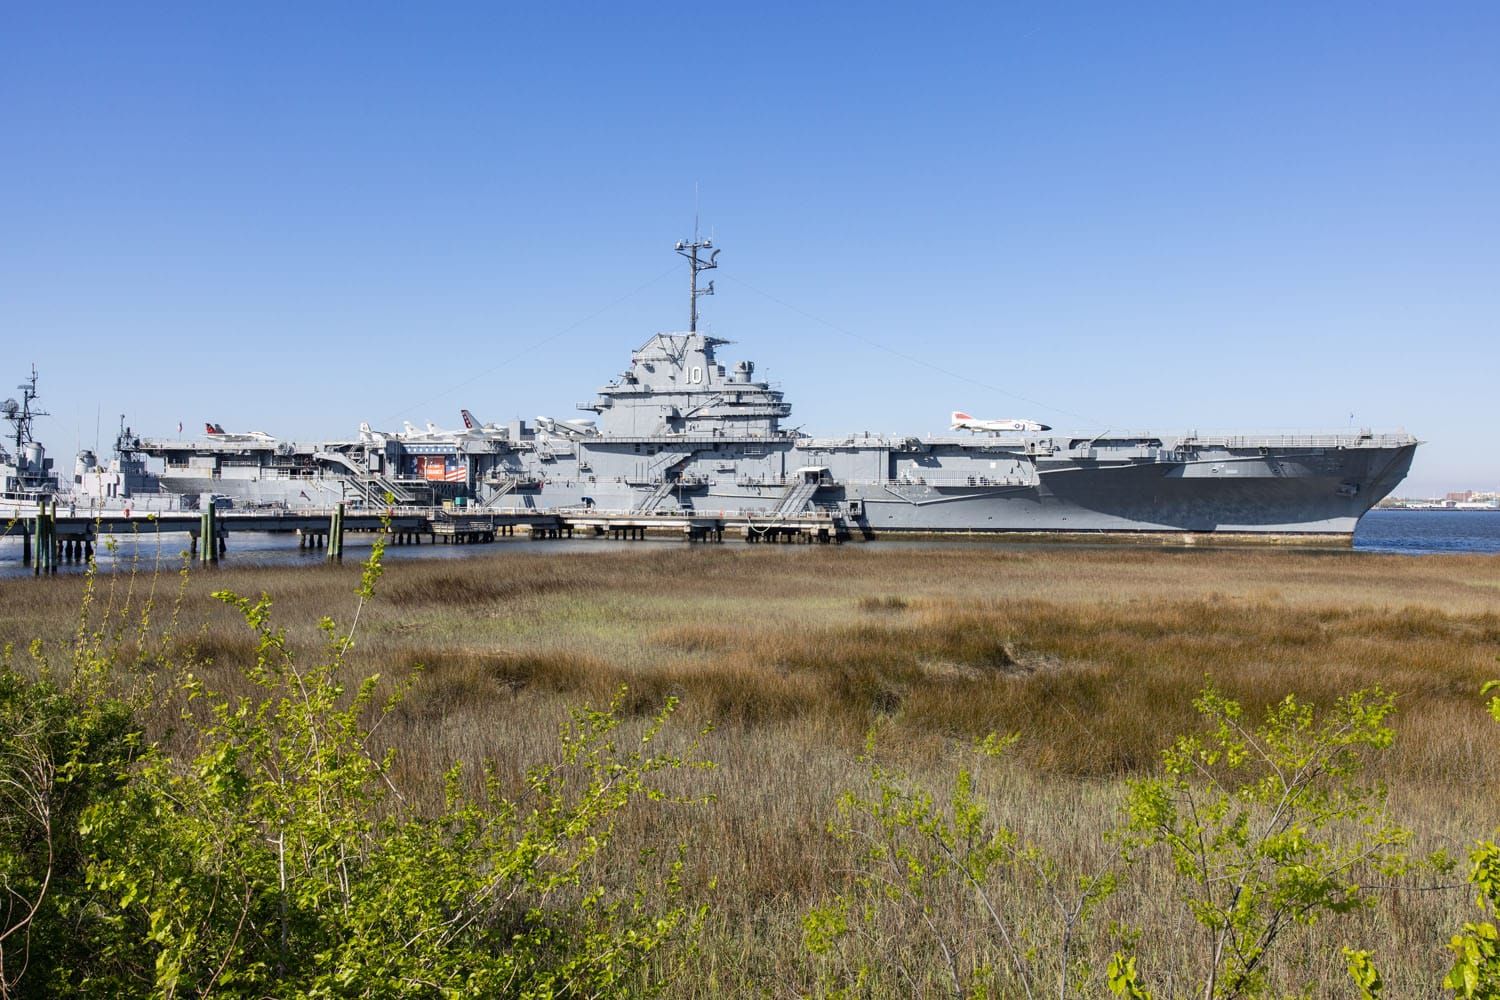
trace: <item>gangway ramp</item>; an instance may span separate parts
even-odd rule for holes
[[[796,471],[796,477],[789,482],[785,492],[773,512],[780,516],[800,514],[808,510],[813,497],[822,485],[823,477],[827,470],[820,467],[807,467]]]

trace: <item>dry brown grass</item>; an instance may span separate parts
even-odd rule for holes
[[[798,923],[809,905],[848,882],[849,856],[824,830],[839,790],[861,781],[856,757],[866,732],[878,725],[883,757],[935,788],[945,785],[959,747],[990,730],[1022,734],[1012,756],[987,775],[1001,817],[1080,869],[1104,865],[1124,779],[1151,769],[1169,737],[1196,725],[1191,700],[1208,678],[1254,712],[1290,693],[1321,703],[1376,683],[1398,695],[1397,745],[1377,766],[1399,816],[1419,832],[1423,846],[1459,849],[1500,822],[1500,731],[1482,715],[1476,688],[1500,670],[1500,559],[1474,556],[1413,558],[1285,551],[1015,548],[960,544],[843,546],[837,549],[644,544],[634,551],[599,551],[561,543],[555,556],[520,555],[500,545],[462,561],[394,561],[361,625],[360,670],[398,679],[420,665],[421,680],[382,734],[400,749],[401,778],[421,795],[434,796],[448,761],[493,758],[508,775],[547,755],[566,705],[604,702],[626,685],[626,710],[645,713],[678,696],[683,733],[712,723],[706,750],[719,768],[686,779],[715,803],[631,816],[623,832],[628,848],[691,843],[689,888],[714,904],[704,946],[673,995],[794,994],[811,983]],[[209,681],[230,690],[252,647],[237,616],[207,595],[219,587],[271,593],[297,647],[315,649],[318,616],[348,617],[357,566],[240,570],[231,565],[189,577],[175,643],[198,659]],[[1275,968],[1281,985],[1328,976],[1325,995],[1340,995],[1338,944],[1375,946],[1393,996],[1430,995],[1443,960],[1440,944],[1466,914],[1466,893],[1390,892],[1381,909],[1315,932]],[[1124,919],[1143,927],[1143,968],[1182,967],[1195,940],[1166,871],[1148,867],[1101,920]],[[0,580],[0,642],[67,644],[77,620],[79,580]],[[128,581],[102,581],[100,605],[125,606]],[[175,579],[158,584],[156,620],[165,621]],[[128,605],[136,615],[147,583],[137,579]]]

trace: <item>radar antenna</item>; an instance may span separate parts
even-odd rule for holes
[[[50,415],[43,411],[31,409],[31,402],[38,398],[37,388],[38,374],[33,363],[30,379],[18,386],[22,393],[22,400],[18,405],[14,399],[6,399],[3,408],[4,418],[12,424],[15,445],[19,455],[27,444],[34,441],[30,428],[34,417]]]
[[[716,261],[720,251],[713,248],[712,240],[699,238],[695,219],[695,234],[692,241],[678,241],[675,246],[675,251],[690,261],[690,332],[696,333],[698,317],[698,300],[700,296],[714,294],[714,285],[711,280],[704,289],[698,288],[698,274],[702,271],[716,269],[717,265]],[[700,255],[700,250],[713,250],[706,258]]]

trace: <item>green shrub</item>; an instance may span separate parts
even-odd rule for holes
[[[105,911],[87,884],[88,846],[79,820],[87,811],[118,794],[139,743],[139,730],[128,706],[116,699],[102,696],[87,676],[75,673],[61,682],[44,669],[40,677],[28,678],[16,670],[9,647],[0,660],[0,996],[70,992],[78,969],[87,966],[103,926],[100,920]]]

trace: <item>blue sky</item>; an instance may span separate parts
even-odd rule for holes
[[[110,435],[120,412],[148,435],[212,421],[304,440],[408,420],[454,426],[464,405],[486,419],[570,415],[654,331],[686,326],[685,276],[670,245],[692,230],[695,185],[704,227],[724,250],[704,323],[785,390],[808,431],[942,432],[950,409],[1084,428],[1235,429],[1406,428],[1427,441],[1401,494],[1500,486],[1500,59],[1500,7],[1493,4],[1143,5],[472,4],[70,4],[0,5],[0,385],[11,386],[36,362],[50,416],[37,429],[56,457]]]

